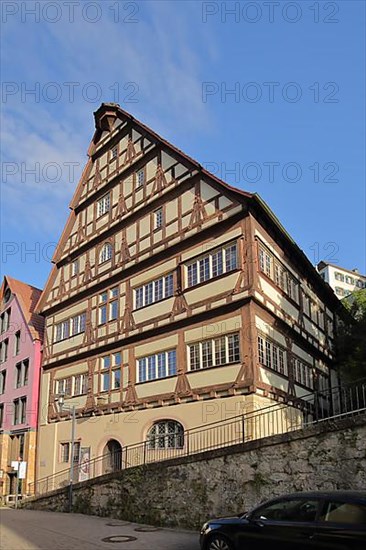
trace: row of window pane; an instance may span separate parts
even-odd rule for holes
[[[203,341],[188,346],[189,356],[189,368],[191,371],[240,361],[240,355],[239,334],[235,333],[217,338]]]
[[[364,282],[360,279],[356,279],[353,277],[349,275],[345,275],[339,272],[335,272],[335,279],[342,282],[346,282],[346,283],[351,285],[355,285],[360,288],[366,287],[366,283]]]
[[[98,212],[97,213],[98,217],[102,216],[110,210],[110,194],[105,194],[102,198],[98,200],[98,204],[97,208]]]
[[[64,462],[68,463],[70,461],[71,457],[71,443],[69,442],[64,442],[60,444],[60,462]],[[74,448],[73,461],[75,465],[75,463],[79,463],[80,455],[80,442],[75,442],[74,444]]]
[[[135,289],[135,310],[145,306],[156,302],[173,295],[174,286],[173,281],[173,274],[169,274],[154,281],[152,281],[142,286]]]
[[[187,265],[187,283],[188,287],[204,282],[220,275],[231,271],[237,269],[237,249],[236,242],[232,244],[209,253],[195,261]]]
[[[55,336],[54,341],[58,342],[75,335],[85,332],[86,318],[86,312],[75,316],[62,322],[55,325]]]
[[[99,295],[99,304],[101,304],[99,307],[99,324],[103,324],[109,321],[112,321],[117,319],[119,315],[119,300],[118,302],[119,291],[118,287],[108,290]]]
[[[312,389],[314,387],[313,372],[312,367],[306,363],[295,357],[294,366],[294,377],[295,381],[307,387]]]
[[[68,396],[74,396],[83,395],[87,393],[88,385],[88,374],[80,374],[61,379],[56,382],[56,394],[62,394]]]
[[[113,390],[121,388],[121,367],[122,359],[121,354],[122,353],[118,352],[113,354],[105,356],[101,358],[101,375],[100,373],[101,381],[101,391],[106,391]]]
[[[110,260],[112,257],[113,252],[113,248],[111,244],[109,243],[105,243],[102,248],[99,255],[99,264],[101,264],[105,262]]]
[[[265,366],[283,375],[287,376],[288,372],[287,368],[286,353],[282,348],[270,341],[265,339],[261,336],[258,336],[258,358],[260,363]]]
[[[168,351],[144,357],[138,360],[138,382],[144,382],[148,380],[153,380],[175,375],[176,373],[176,350],[170,350]]]
[[[274,281],[276,285],[282,289],[286,294],[296,302],[299,303],[299,287],[297,281],[283,265],[276,259],[272,253],[271,253],[261,245],[259,247],[259,269]]]

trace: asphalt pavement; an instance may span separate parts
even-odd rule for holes
[[[94,516],[16,509],[0,508],[0,550],[91,550],[98,549],[121,550],[199,550],[198,533],[176,529],[168,529]]]

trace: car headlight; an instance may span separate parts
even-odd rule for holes
[[[210,526],[208,522],[204,523],[201,529],[201,534],[205,534],[206,533],[210,530]]]

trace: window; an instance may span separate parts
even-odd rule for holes
[[[105,356],[101,358],[100,379],[100,388],[102,392],[106,392],[112,390],[116,390],[121,388],[121,353],[118,352],[113,354]]]
[[[341,523],[352,524],[366,524],[366,506],[362,504],[351,503],[339,501],[335,502],[327,502],[324,509],[318,521],[325,522]]]
[[[311,522],[315,521],[319,504],[318,500],[304,499],[298,498],[300,499],[292,499],[280,500],[262,507],[254,511],[251,515],[251,519],[258,519],[262,521],[271,520],[269,521],[294,522]]]
[[[312,366],[297,358],[294,358],[294,377],[296,382],[308,388],[314,388],[313,373]]]
[[[27,385],[28,381],[29,367],[29,361],[30,360],[26,359],[16,364],[16,382],[15,387],[18,388]]]
[[[64,443],[60,443],[60,462],[64,462],[66,463],[70,462],[71,456],[71,443],[69,442],[62,442]],[[74,445],[74,455],[73,460],[74,464],[78,464],[79,463],[80,453],[80,442],[75,442]]]
[[[350,276],[346,276],[345,279],[347,284],[349,284],[354,285],[355,283],[355,282],[354,278]]]
[[[74,396],[83,395],[87,393],[88,383],[88,376],[85,372],[84,374],[80,374],[61,379],[56,381],[55,388],[55,393],[59,395],[61,394],[70,397]]]
[[[296,279],[274,255],[261,244],[259,244],[259,270],[264,273],[293,300],[297,303],[299,303],[299,286]]]
[[[58,342],[63,340],[69,337],[70,333],[70,321],[71,320],[67,319],[55,325],[55,342]]]
[[[188,345],[188,351],[189,371],[197,370],[241,361],[240,360],[240,355],[239,334],[237,333],[232,334]]]
[[[0,428],[1,430],[3,426],[4,414],[4,405],[2,404],[0,404]]]
[[[25,439],[24,434],[20,434],[16,437],[18,438],[19,452],[19,457],[22,461],[24,458],[24,449]]]
[[[3,333],[7,331],[9,327],[11,310],[10,308],[1,314],[0,319],[0,329],[1,333]]]
[[[99,324],[104,324],[110,321],[116,320],[119,315],[119,288],[115,286],[115,288],[105,291],[99,295]]]
[[[176,349],[163,352],[138,359],[137,363],[138,365],[138,382],[143,382],[172,376],[176,374]]]
[[[72,394],[72,377],[67,377],[69,378],[64,378],[56,381],[56,393],[59,395],[71,396]]]
[[[173,274],[169,274],[167,275],[155,280],[135,289],[135,309],[138,309],[166,298],[173,296],[174,285],[173,280]]]
[[[88,376],[89,375],[85,374],[74,375],[73,394],[74,396],[83,395],[87,393],[88,385]]]
[[[4,370],[0,372],[0,395],[5,393],[6,379],[6,370]]]
[[[163,225],[164,221],[163,212],[163,208],[161,207],[154,212],[154,229],[160,229]]]
[[[70,450],[70,444],[68,443],[61,443],[60,446],[60,462],[69,462],[70,456],[69,458]]]
[[[145,182],[145,170],[143,169],[141,169],[136,172],[136,187],[137,189],[143,186]]]
[[[265,273],[265,274],[271,278],[273,278],[273,256],[266,250],[262,247],[260,245],[259,250],[259,262],[260,270]]]
[[[110,208],[110,194],[108,193],[98,200],[97,207],[97,216],[100,217],[109,212]]]
[[[258,336],[258,359],[261,364],[283,375],[287,375],[287,369],[286,354],[285,350],[278,345],[268,340],[261,336]]]
[[[8,287],[5,291],[3,300],[5,305],[7,303],[8,303],[10,299],[12,294],[11,293],[10,287],[9,289]]]
[[[344,282],[344,275],[338,272],[335,272],[335,278],[336,280]]]
[[[63,321],[55,325],[55,332],[54,341],[59,342],[68,338],[75,335],[85,332],[86,324],[86,313],[84,312]]]
[[[325,392],[329,392],[329,376],[326,374],[322,373],[318,373],[318,389],[320,392],[325,391]]]
[[[8,345],[9,341],[10,340],[6,339],[1,342],[0,345],[0,363],[3,363],[7,361],[8,355]]]
[[[182,449],[184,446],[184,430],[182,425],[178,422],[171,420],[165,420],[155,423],[149,432],[148,437],[148,445],[149,449]]]
[[[79,259],[76,259],[78,260],[73,261],[71,265],[71,276],[73,277],[79,274]]]
[[[27,403],[26,397],[22,397],[22,398],[14,400],[13,404],[14,408],[13,424],[15,425],[20,424],[24,424],[26,421],[26,401]]]
[[[85,312],[83,313],[75,316],[70,319],[70,335],[72,336],[85,332],[86,320],[86,314]]]
[[[14,350],[14,354],[15,356],[19,354],[20,350],[21,336],[21,332],[19,331],[18,330],[15,334]]]
[[[112,257],[112,245],[109,243],[105,243],[102,248],[99,255],[99,264],[101,264],[111,259]]]
[[[187,288],[191,287],[233,270],[237,269],[237,247],[236,243],[231,243],[231,244],[213,251],[191,263],[187,264],[186,268],[187,272]]]
[[[111,156],[112,160],[116,158],[117,158],[118,154],[118,147],[117,145],[115,146],[111,149]]]

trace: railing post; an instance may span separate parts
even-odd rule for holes
[[[146,458],[147,446],[147,441],[144,441],[144,445],[143,458],[143,463],[145,466],[146,462]]]
[[[245,443],[245,418],[244,413],[241,418],[242,434],[242,442]]]
[[[189,456],[190,452],[190,432],[188,429],[186,432],[185,438],[186,436],[187,446],[187,456]]]

